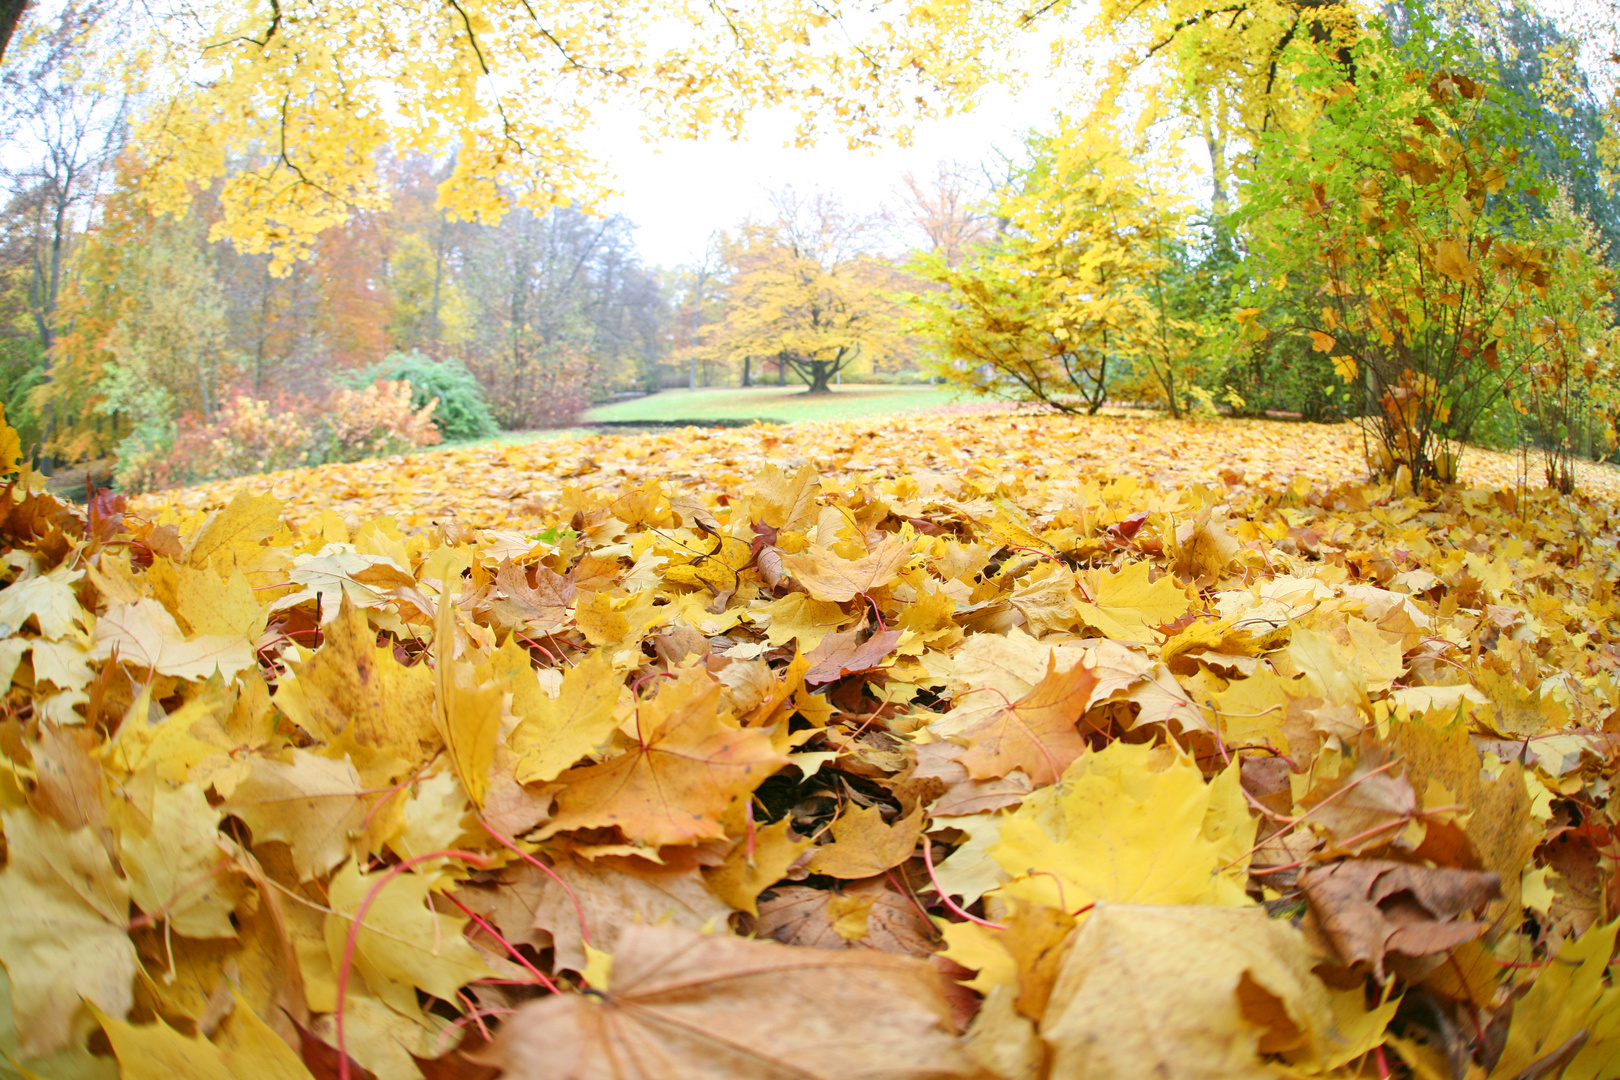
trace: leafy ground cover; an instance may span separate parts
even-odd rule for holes
[[[584,416],[585,423],[644,421],[736,421],[759,420],[778,423],[854,419],[867,416],[923,412],[956,404],[960,391],[927,385],[845,385],[828,394],[809,395],[802,386],[707,389],[695,391],[671,390],[593,408]]]
[[[0,498],[10,581],[0,593],[0,656],[12,673],[0,739],[3,822],[0,1045],[18,1076],[123,1076],[665,1077],[1610,1076],[1620,1067],[1620,992],[1607,970],[1616,939],[1612,780],[1619,709],[1614,488],[1566,497],[1514,488],[1511,460],[1472,456],[1463,487],[1414,491],[1361,481],[1360,445],[1348,428],[934,416],[465,449],[294,473],[127,503],[103,496],[83,515],[45,495],[26,468]]]

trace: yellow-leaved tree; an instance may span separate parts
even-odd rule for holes
[[[205,78],[176,79],[174,94],[135,133],[148,158],[147,191],[162,209],[185,205],[194,187],[224,178],[216,237],[229,237],[244,251],[275,252],[282,267],[308,251],[313,235],[385,200],[376,167],[382,153],[454,153],[454,167],[438,188],[441,206],[454,218],[489,222],[514,204],[537,210],[598,199],[605,191],[603,167],[587,146],[586,133],[634,108],[649,135],[739,134],[748,114],[784,104],[797,109],[802,143],[832,131],[857,144],[904,132],[911,119],[962,104],[993,74],[988,47],[1021,26],[1015,6],[959,0],[887,0],[874,9],[840,0],[786,0],[720,5],[701,0],[450,0],[438,3],[374,3],[368,0],[235,0],[195,8],[195,18],[166,21],[167,63]]]
[[[877,221],[847,212],[836,200],[822,194],[805,199],[788,190],[774,198],[779,215],[772,223],[745,225],[738,237],[726,240],[725,261],[729,267],[724,318],[712,328],[705,348],[735,363],[753,357],[786,366],[806,382],[810,393],[829,393],[833,379],[853,367],[877,363],[900,348],[906,315],[896,295],[903,277],[893,264],[871,252],[879,239]]]
[[[1189,208],[1167,177],[1167,158],[1130,154],[1112,128],[1100,122],[1065,125],[1054,134],[1033,140],[1031,164],[1000,197],[995,214],[1009,224],[1000,239],[954,267],[937,254],[919,260],[919,269],[936,287],[919,295],[920,330],[938,346],[941,374],[976,393],[1042,402],[1065,412],[1096,412],[1113,386],[1128,387],[1133,396],[1160,401],[1178,416],[1198,351],[1198,332],[1178,298]]]

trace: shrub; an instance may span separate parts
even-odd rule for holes
[[[121,491],[142,492],[321,463],[326,460],[349,461],[438,443],[442,439],[432,420],[436,402],[414,409],[409,383],[384,381],[358,390],[340,389],[319,410],[307,403],[273,403],[243,395],[234,396],[211,425],[188,413],[172,423],[154,421],[140,425],[119,444],[114,479]]]
[[[418,408],[414,405],[412,387],[409,382],[383,380],[359,390],[340,388],[329,399],[326,423],[329,436],[328,455],[334,461],[353,461],[372,456],[391,454],[416,447],[436,444],[443,440],[433,421],[437,398]]]
[[[318,434],[313,425],[295,409],[285,408],[273,411],[269,402],[239,394],[223,407],[216,422],[204,425],[192,414],[185,415],[172,425],[141,427],[119,444],[115,481],[123,491],[149,491],[318,463]]]
[[[411,387],[413,408],[419,410],[435,398],[438,403],[433,412],[433,422],[445,441],[483,438],[496,434],[500,429],[490,410],[481,385],[461,361],[455,359],[437,360],[417,351],[393,352],[380,362],[359,371],[340,376],[336,382],[351,390],[360,390],[382,379],[407,381]]]
[[[1571,445],[1561,419],[1568,374],[1586,364],[1593,322],[1568,313],[1593,310],[1609,292],[1593,260],[1570,259],[1572,238],[1538,223],[1528,211],[1541,197],[1532,159],[1514,150],[1512,121],[1486,85],[1370,38],[1357,48],[1357,84],[1347,84],[1336,68],[1314,72],[1307,80],[1327,102],[1324,119],[1309,130],[1306,147],[1290,146],[1278,135],[1251,183],[1247,211],[1272,249],[1300,261],[1275,267],[1318,282],[1316,304],[1298,313],[1292,330],[1332,363],[1376,439],[1372,467],[1385,474],[1454,479],[1458,443],[1470,439],[1503,398],[1513,399],[1528,378],[1544,424],[1561,447]],[[1265,336],[1256,319],[1249,339]]]

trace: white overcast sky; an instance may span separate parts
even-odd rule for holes
[[[941,161],[971,166],[989,158],[997,147],[1015,150],[1026,130],[1050,128],[1052,112],[1068,99],[1060,79],[1038,72],[1024,79],[1016,92],[1001,86],[988,87],[979,108],[918,125],[911,145],[870,151],[847,149],[835,135],[811,150],[783,146],[793,129],[787,117],[761,117],[743,141],[670,139],[651,144],[640,139],[627,124],[623,134],[603,130],[598,145],[615,173],[615,187],[623,193],[603,206],[604,211],[622,213],[637,225],[637,244],[646,263],[670,267],[698,260],[712,232],[734,228],[747,218],[769,216],[768,192],[789,183],[804,195],[818,190],[838,195],[854,208],[866,209],[895,201],[908,171],[922,180],[932,177]]]

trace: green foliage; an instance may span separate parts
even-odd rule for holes
[[[379,362],[357,371],[346,373],[335,380],[339,385],[352,390],[359,390],[379,380],[410,382],[412,407],[419,410],[437,398],[432,418],[443,439],[450,441],[484,438],[497,434],[499,427],[490,410],[482,387],[461,361],[453,358],[438,360],[416,350],[393,352]]]
[[[19,334],[0,335],[0,402],[7,421],[18,433],[24,451],[41,446],[44,438],[44,419],[34,399],[36,390],[45,382],[47,371],[43,351],[36,337]]]
[[[1353,84],[1340,64],[1323,57],[1299,82],[1324,103],[1321,119],[1298,136],[1279,134],[1266,143],[1247,179],[1244,215],[1259,259],[1254,277],[1275,280],[1296,276],[1314,286],[1311,300],[1262,321],[1263,301],[1241,309],[1246,341],[1254,344],[1273,330],[1308,340],[1352,389],[1380,447],[1375,468],[1449,480],[1455,475],[1455,446],[1548,355],[1553,335],[1531,331],[1577,297],[1589,308],[1608,288],[1590,265],[1567,262],[1568,240],[1540,228],[1524,209],[1539,193],[1534,162],[1512,143],[1516,118],[1489,87],[1451,66],[1467,57],[1466,44],[1455,39],[1401,49],[1371,34],[1356,47]]]

